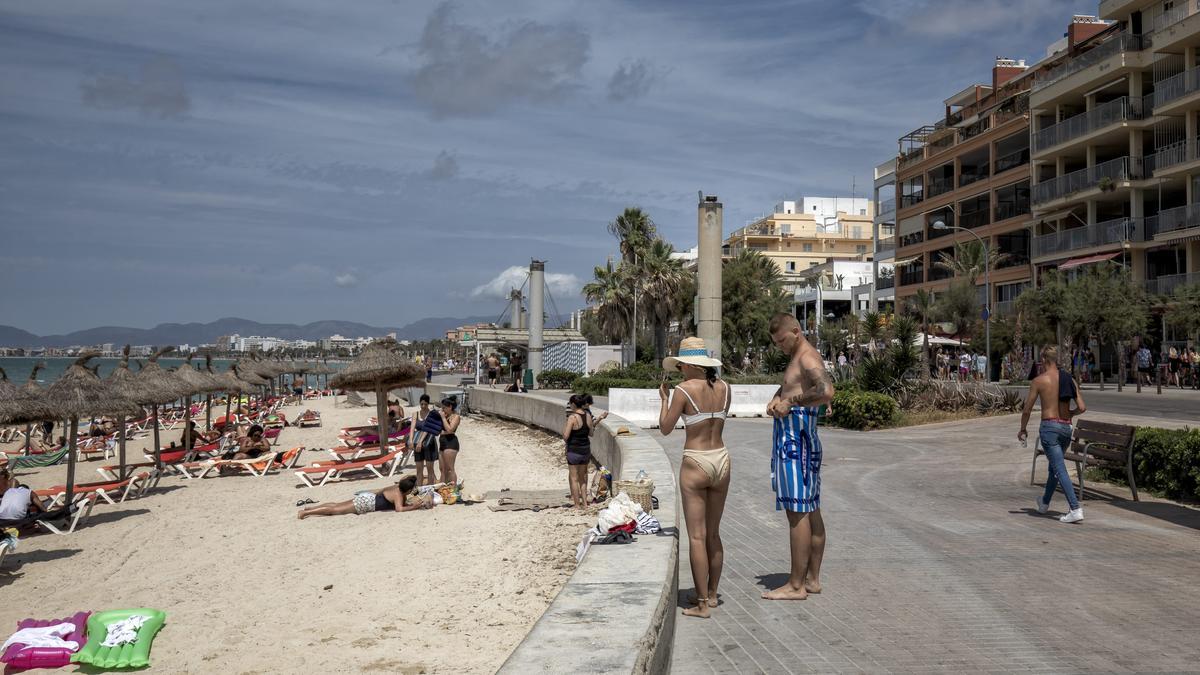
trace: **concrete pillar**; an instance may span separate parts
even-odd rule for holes
[[[869,297],[869,311],[874,312],[878,312],[878,294],[876,289],[879,277],[878,245],[879,239],[879,226],[878,222],[873,222],[872,233],[872,237],[875,244],[875,250],[872,255],[872,282]]]
[[[517,329],[521,328],[522,297],[520,290],[512,289],[510,292],[509,328],[513,329]]]
[[[1088,225],[1094,225],[1097,221],[1097,204],[1095,200],[1088,200],[1086,203],[1086,221]]]
[[[696,318],[698,337],[704,340],[706,347],[714,358],[722,358],[721,331],[722,269],[721,250],[723,235],[723,206],[716,196],[702,196],[698,208],[698,249],[697,272],[698,309]]]
[[[1186,243],[1185,255],[1186,273],[1193,274],[1200,273],[1200,241],[1190,241]]]
[[[1097,155],[1095,146],[1088,146],[1086,149],[1086,167],[1092,167],[1096,165],[1096,157]]]
[[[533,371],[534,384],[536,388],[537,376],[542,372],[543,360],[543,328],[544,306],[544,261],[533,260],[530,266],[529,293],[529,323],[528,356],[527,367]]]

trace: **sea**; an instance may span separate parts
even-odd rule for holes
[[[36,363],[44,362],[46,367],[38,372],[38,383],[44,385],[51,383],[64,373],[76,359],[72,357],[47,357],[43,358],[21,357],[0,357],[0,368],[4,369],[10,382],[20,385],[24,384]],[[89,366],[99,365],[99,376],[104,379],[121,363],[121,358],[94,358],[89,361]],[[173,368],[185,363],[185,358],[162,358],[157,361],[163,369]],[[235,360],[214,358],[212,363],[214,372],[225,372]],[[146,359],[131,358],[129,368],[135,372],[139,369],[138,361],[146,362]],[[306,375],[307,386],[315,387],[317,383],[317,375]],[[342,369],[348,363],[331,361],[327,365],[334,369]],[[193,366],[202,367],[205,360],[193,358],[192,362]]]

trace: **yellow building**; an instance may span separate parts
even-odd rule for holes
[[[870,261],[874,244],[872,239],[873,207],[871,200],[863,198],[806,198],[796,201],[786,201],[775,205],[773,212],[758,219],[731,234],[724,243],[724,254],[729,257],[737,256],[744,250],[756,250],[775,263],[787,282],[797,283],[808,268],[838,260]]]

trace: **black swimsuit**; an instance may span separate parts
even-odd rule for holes
[[[375,511],[394,511],[394,503],[381,493],[377,493],[375,497]]]
[[[448,433],[441,436],[440,441],[440,451],[453,450],[457,451],[460,450],[459,441],[455,433]]]
[[[571,431],[566,440],[566,456],[568,465],[586,465],[590,459],[591,454],[590,447],[590,431],[587,417],[583,412],[574,414],[579,414],[583,420],[580,427]]]

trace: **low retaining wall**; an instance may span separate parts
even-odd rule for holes
[[[609,414],[591,441],[593,454],[620,479],[633,479],[643,468],[653,479],[660,506],[654,513],[664,529],[659,535],[640,535],[633,545],[593,546],[554,600],[499,671],[505,673],[666,673],[669,669],[676,613],[679,499],[675,476],[664,449],[653,436],[623,418]],[[472,387],[469,391],[470,411],[518,421],[559,435],[565,422],[565,401],[536,394],[507,393],[489,388]],[[425,388],[436,400],[456,386],[429,384]],[[632,433],[616,435],[623,426]]]
[[[608,394],[609,405],[614,415],[618,414],[642,428],[649,429],[657,428],[661,403],[659,392],[655,389],[643,389],[611,388]],[[730,417],[763,417],[769,403],[780,388],[776,385],[730,385],[731,403],[729,411]],[[683,423],[679,422],[675,428],[683,428]]]

